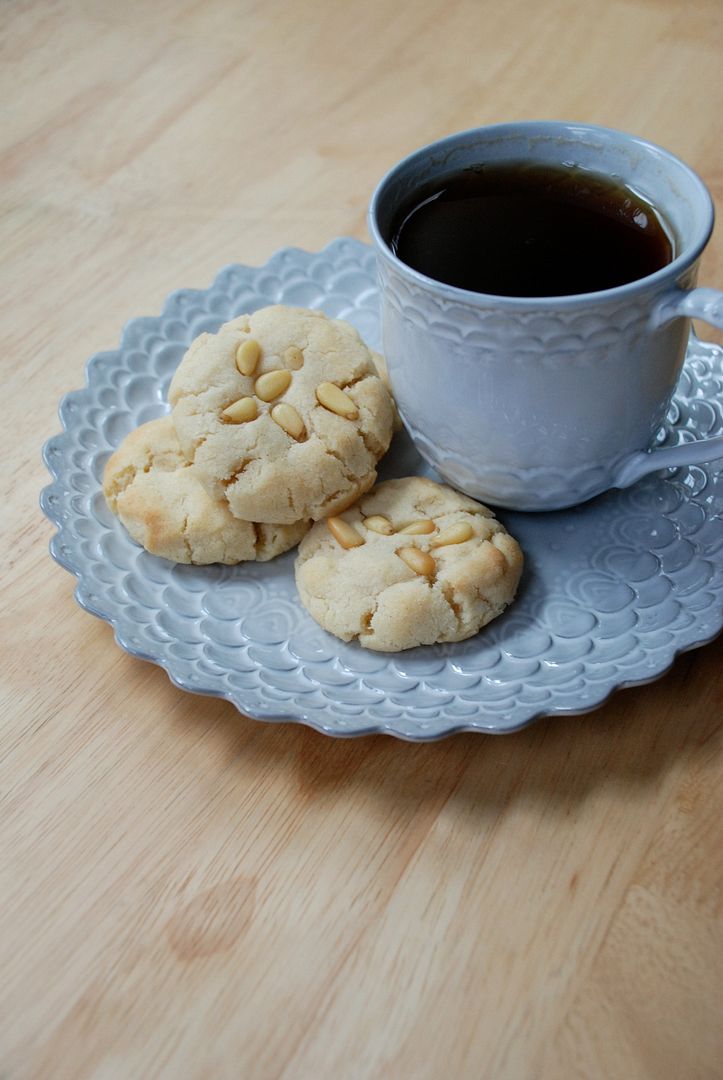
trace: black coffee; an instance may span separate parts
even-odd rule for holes
[[[656,211],[629,187],[575,166],[544,166],[518,162],[472,167],[455,172],[415,191],[397,213],[390,232],[392,249],[403,262],[433,279],[476,292],[522,297],[571,295],[608,289],[649,275],[673,259],[672,243]]]

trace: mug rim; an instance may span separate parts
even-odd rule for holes
[[[652,289],[667,280],[677,278],[697,261],[709,240],[714,226],[715,208],[710,191],[695,170],[675,154],[656,143],[622,130],[583,122],[547,120],[521,120],[479,126],[456,132],[418,148],[395,163],[379,181],[372,195],[367,216],[368,229],[378,253],[407,278],[428,289],[443,293],[445,298],[474,306],[493,302],[496,306],[526,310],[538,308],[543,305],[547,308],[563,308],[586,304],[601,304]],[[705,219],[701,230],[671,262],[650,274],[618,286],[593,292],[546,296],[520,297],[473,291],[443,282],[424,274],[405,263],[395,254],[381,232],[377,222],[379,205],[388,185],[404,168],[453,142],[463,142],[466,138],[485,132],[504,134],[522,133],[522,129],[543,132],[577,131],[614,137],[639,146],[682,167],[705,206]]]

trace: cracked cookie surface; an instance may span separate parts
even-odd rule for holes
[[[523,567],[523,556],[518,544],[487,507],[445,486],[419,476],[382,482],[341,515],[317,522],[301,543],[295,565],[297,587],[304,606],[320,625],[345,641],[357,639],[363,647],[381,651],[397,651],[423,644],[460,641],[473,635],[502,612],[513,599]]]
[[[225,501],[213,500],[197,478],[194,467],[188,464],[181,450],[171,417],[167,416],[142,425],[129,434],[107,462],[104,474],[103,489],[108,506],[119,518],[131,536],[149,552],[176,562],[197,564],[220,563],[232,564],[249,560],[265,561],[295,546],[308,530],[310,522],[278,525],[241,521],[232,515]]]
[[[269,522],[292,522],[309,517],[317,519],[342,511],[375,483],[377,463],[389,447],[395,422],[394,403],[374,364],[374,356],[349,323],[328,318],[322,312],[276,305],[239,317],[221,327],[217,334],[203,334],[192,344],[175,373],[168,393],[181,449],[214,499],[226,499],[232,513],[240,519]]]

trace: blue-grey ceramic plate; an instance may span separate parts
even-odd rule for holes
[[[237,315],[274,302],[316,307],[352,322],[371,345],[380,346],[373,252],[360,242],[339,238],[317,255],[287,248],[262,267],[229,266],[207,290],[182,290],[169,297],[161,316],[132,320],[125,328],[119,350],[93,356],[87,366],[87,388],[68,394],[59,406],[63,432],[46,443],[43,456],[54,481],[42,492],[42,509],[59,528],[50,545],[54,558],[77,577],[76,599],[85,609],[110,623],[123,650],[162,666],[176,685],[185,690],[224,697],[252,718],[303,722],[329,735],[344,736],[382,732],[413,740],[430,740],[458,731],[510,732],[544,715],[585,712],[599,706],[614,690],[652,680],[664,674],[678,652],[708,643],[723,626],[723,461],[649,477],[627,491],[614,491],[576,509],[546,514],[499,514],[525,550],[526,567],[517,600],[506,613],[470,641],[381,655],[338,640],[317,627],[298,602],[293,579],[293,552],[268,564],[198,567],[176,565],[143,552],[107,510],[99,484],[110,451],[136,425],[163,414],[170,377],[192,338]],[[679,390],[661,441],[673,443],[723,431],[723,350],[692,338]],[[406,437],[399,435],[382,466],[382,477],[428,471]]]

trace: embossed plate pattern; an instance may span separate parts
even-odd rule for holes
[[[503,732],[518,729],[539,716],[592,710],[617,689],[662,676],[678,652],[711,641],[723,624],[723,461],[650,477],[625,491],[610,492],[577,509],[537,515],[499,513],[526,553],[526,568],[516,603],[477,637],[458,644],[425,647],[394,655],[373,653],[330,637],[311,620],[297,600],[293,578],[293,552],[268,564],[187,568],[149,555],[133,543],[105,505],[99,484],[108,455],[131,428],[166,411],[165,397],[172,373],[192,339],[240,313],[274,302],[316,307],[352,322],[371,345],[379,347],[375,265],[371,249],[356,240],[338,239],[317,255],[286,248],[260,268],[229,266],[207,290],[182,290],[168,298],[162,316],[132,320],[125,328],[119,350],[94,355],[87,365],[87,388],[68,394],[59,405],[63,432],[46,443],[43,457],[54,479],[41,495],[42,509],[59,528],[50,545],[54,558],[77,577],[76,598],[86,610],[112,623],[118,643],[132,655],[158,663],[181,689],[224,697],[252,718],[303,722],[326,734],[346,736],[381,732],[412,740],[430,740],[461,730]],[[691,338],[685,369],[661,442],[673,443],[723,431],[723,350]],[[398,436],[381,469],[382,476],[428,472],[406,436]]]

